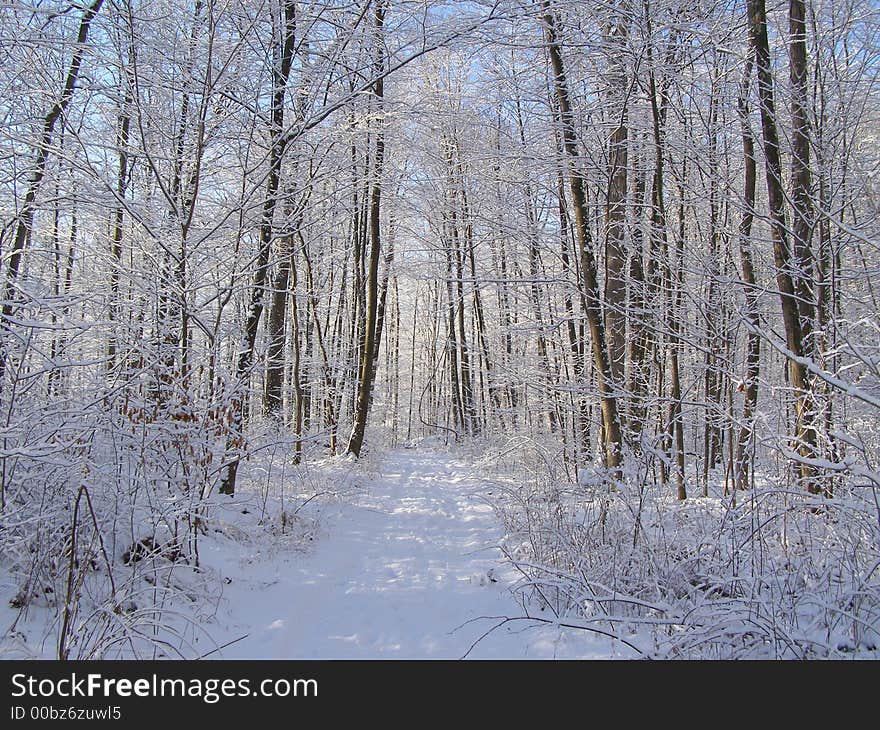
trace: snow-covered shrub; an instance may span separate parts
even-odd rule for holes
[[[842,482],[833,500],[811,497],[787,487],[784,479],[764,472],[751,490],[737,492],[735,500],[721,492],[682,502],[658,485],[648,483],[645,473],[633,468],[610,489],[605,473],[584,473],[578,485],[549,478],[529,480],[509,469],[503,483],[509,485],[494,503],[506,527],[505,552],[522,577],[515,587],[526,617],[616,636],[646,658],[799,658],[872,655],[880,646],[880,519],[874,491],[849,480]],[[535,462],[527,455],[519,463]]]

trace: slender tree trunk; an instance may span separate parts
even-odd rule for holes
[[[569,177],[579,249],[581,280],[587,307],[586,311],[592,343],[593,362],[600,394],[604,429],[605,463],[615,477],[618,473],[622,457],[622,440],[616,395],[614,391],[613,376],[608,358],[596,266],[589,229],[589,213],[584,180],[578,168],[579,162],[578,142],[574,117],[569,100],[568,83],[557,33],[556,20],[549,0],[543,0],[543,17],[546,40],[554,77],[554,86],[558,103],[562,129],[563,145],[569,165]]]
[[[324,424],[329,432],[329,450],[332,455],[336,455],[337,443],[337,416],[339,412],[341,395],[336,376],[334,375],[327,347],[327,343],[326,324],[321,322],[319,310],[319,296],[310,255],[302,234],[298,230],[297,235],[301,244],[300,249],[304,260],[309,304],[314,328],[314,336],[321,358],[324,392],[323,402],[324,412]],[[343,328],[340,315],[337,319],[337,327],[332,335],[334,340],[341,341]],[[344,290],[340,296],[340,307],[344,294]]]
[[[475,430],[475,416],[473,378],[470,353],[465,323],[465,301],[463,275],[464,271],[459,216],[457,210],[459,195],[458,187],[455,183],[454,167],[451,144],[449,147],[447,161],[449,168],[450,192],[449,231],[452,248],[451,255],[455,273],[451,275],[450,281],[454,281],[455,323],[457,329],[458,357],[460,367],[459,380],[461,391],[461,401],[464,430],[471,436]]]
[[[684,500],[688,497],[685,482],[685,460],[683,406],[679,361],[681,319],[681,310],[684,286],[685,201],[684,182],[679,187],[679,209],[678,214],[679,228],[676,240],[675,275],[669,277],[668,285],[669,333],[668,337],[671,399],[668,418],[669,440],[673,442],[673,451],[675,455],[676,465],[677,499]],[[686,167],[682,171],[682,180],[686,178]]]
[[[654,166],[651,190],[651,210],[647,289],[654,320],[659,323],[664,320],[668,334],[666,346],[662,352],[660,338],[653,344],[657,365],[657,397],[662,399],[666,390],[664,355],[669,359],[670,381],[673,403],[668,423],[664,424],[662,408],[658,409],[658,432],[664,433],[662,442],[667,455],[676,452],[678,497],[683,500],[686,496],[683,479],[684,471],[684,452],[678,450],[679,440],[676,435],[676,422],[672,416],[682,413],[678,366],[677,340],[678,316],[674,294],[675,286],[670,261],[664,181],[665,159],[665,131],[672,74],[666,73],[658,87],[653,61],[653,40],[646,47],[654,156]],[[652,39],[652,10],[649,0],[644,0],[644,15],[649,38]],[[666,56],[666,67],[671,66],[677,51],[674,35],[670,40]],[[669,470],[666,462],[662,461],[660,467],[661,480],[665,485]],[[653,314],[657,306],[663,307],[665,315]],[[666,293],[665,302],[660,298]]]
[[[650,295],[647,285],[645,273],[642,226],[642,212],[645,192],[644,175],[643,171],[637,171],[634,189],[634,210],[635,216],[632,229],[632,249],[629,265],[629,291],[627,309],[627,316],[630,334],[628,340],[630,366],[627,389],[630,400],[628,419],[633,449],[640,452],[642,435],[647,415],[647,393],[650,380],[650,355],[652,347],[650,328],[648,302]]]
[[[290,258],[289,269],[291,278],[290,315],[291,334],[293,353],[291,372],[291,377],[294,399],[294,432],[296,439],[294,450],[293,462],[297,464],[301,462],[303,434],[304,416],[307,405],[302,379],[302,365],[301,320],[298,303],[297,295],[298,275],[294,250],[291,243],[289,252]]]
[[[808,111],[808,66],[806,44],[805,9],[804,0],[789,0],[789,70],[790,74],[792,133],[791,145],[792,269],[801,325],[802,347],[805,356],[815,358],[816,350],[813,335],[816,312],[813,284],[814,278],[814,259],[811,242],[814,219],[812,196],[810,162],[810,123]]]
[[[109,371],[116,365],[119,310],[119,277],[123,262],[122,244],[124,232],[124,208],[123,201],[126,195],[129,175],[129,155],[128,151],[130,126],[131,119],[129,109],[132,100],[130,86],[126,80],[124,98],[119,112],[118,125],[117,151],[118,167],[116,193],[118,199],[114,216],[110,250],[111,260],[109,278],[109,297],[108,318],[112,327],[107,346],[108,361],[107,365]],[[127,74],[123,70],[123,75],[127,78]]]
[[[777,288],[779,293],[788,354],[789,380],[794,390],[796,422],[794,432],[795,448],[800,457],[796,468],[799,478],[810,493],[817,493],[821,491],[813,461],[817,455],[817,440],[813,394],[804,359],[810,355],[804,344],[804,325],[801,314],[805,312],[811,320],[809,309],[812,303],[800,301],[793,272],[798,271],[798,264],[789,244],[785,212],[785,204],[773,88],[773,81],[764,0],[748,0],[751,36],[755,54],[765,156],[765,168],[773,241]],[[801,184],[795,183],[795,198],[801,195]]]
[[[80,71],[91,24],[103,4],[103,0],[95,0],[82,11],[72,58],[59,97],[43,119],[40,141],[35,151],[32,170],[23,201],[13,224],[15,230],[12,248],[8,255],[9,259],[3,291],[3,304],[0,310],[0,388],[4,380],[9,357],[9,344],[12,324],[11,320],[15,310],[16,287],[22,267],[22,258],[30,240],[36,206],[36,198],[46,172],[55,126],[66,110],[74,94]]]
[[[283,9],[285,30],[277,64],[273,70],[272,115],[270,133],[271,144],[269,153],[267,185],[261,215],[259,245],[250,300],[246,316],[243,341],[238,353],[235,369],[235,392],[232,399],[229,441],[227,451],[232,452],[223,474],[220,489],[221,494],[234,495],[237,471],[241,457],[230,447],[242,439],[244,422],[245,394],[253,360],[258,328],[265,307],[266,289],[273,237],[275,211],[277,206],[282,164],[288,139],[284,134],[284,113],[287,84],[290,73],[294,44],[294,23],[295,1],[285,0]]]
[[[758,293],[750,241],[756,194],[756,170],[755,147],[748,113],[749,82],[754,60],[750,54],[741,85],[738,107],[741,123],[744,169],[743,212],[739,229],[740,257],[743,280],[745,284],[746,314],[748,322],[746,374],[742,386],[744,397],[741,426],[736,448],[734,485],[736,489],[745,489],[749,483],[749,458],[747,449],[752,437],[754,426],[754,413],[757,405],[760,370],[760,318],[757,299]]]
[[[292,295],[289,287],[292,270],[295,265],[293,234],[289,234],[280,239],[279,245],[278,264],[273,278],[271,300],[267,325],[267,334],[269,341],[266,360],[266,372],[264,390],[264,409],[267,415],[278,415],[283,406],[283,389],[285,368],[284,355],[286,347],[286,335],[288,322],[287,307]],[[309,194],[306,192],[298,203],[291,225],[298,231],[302,224],[303,211],[308,204]]]
[[[445,242],[446,262],[446,286],[448,335],[447,340],[447,347],[454,422],[457,428],[466,429],[466,418],[460,378],[458,334],[456,325],[457,313],[455,290],[453,281],[454,277],[454,256],[451,245],[451,235],[448,235]]]
[[[605,284],[604,288],[605,326],[610,372],[614,387],[624,392],[624,373],[626,358],[627,319],[626,314],[627,277],[626,222],[628,187],[628,124],[626,75],[622,57],[622,46],[626,39],[628,19],[624,14],[614,20],[614,28],[608,40],[612,47],[609,102],[611,114],[616,116],[615,126],[610,139],[608,151],[608,183],[605,214]]]
[[[531,183],[526,179],[524,186],[525,199],[524,204],[527,228],[530,302],[536,329],[536,348],[544,392],[554,392],[554,381],[551,370],[541,297],[541,288],[539,284],[540,270],[539,236],[535,197]],[[525,154],[526,148],[525,127],[519,90],[517,86],[515,93],[515,102],[518,134],[522,153]],[[547,411],[548,422],[551,433],[557,430],[557,416],[554,404],[549,404]]]
[[[575,456],[576,468],[583,459],[588,459],[590,454],[590,427],[589,402],[582,390],[588,376],[584,342],[581,333],[575,323],[575,309],[567,285],[563,298],[569,349],[571,356],[574,375],[581,386],[578,393],[573,393],[576,415],[574,422],[576,437],[575,447],[577,452]],[[574,268],[570,253],[570,222],[566,203],[563,170],[557,169],[557,194],[560,231],[560,255],[563,271],[577,281],[579,272]],[[586,310],[585,302],[581,291],[581,312]],[[561,144],[558,139],[557,152],[561,152]]]
[[[720,270],[719,233],[719,185],[716,176],[712,175],[709,181],[709,247],[706,304],[705,309],[704,386],[703,475],[703,495],[708,496],[709,472],[715,467],[720,451],[719,445],[721,392],[718,356],[722,346],[719,328],[721,302],[719,287]],[[710,170],[719,170],[717,122],[719,105],[716,84],[713,78],[708,121],[708,164]]]
[[[267,335],[269,339],[264,392],[264,409],[268,415],[280,414],[283,404],[284,358],[287,311],[287,302],[290,297],[289,284],[291,274],[292,250],[292,235],[286,235],[279,243],[279,259],[272,286],[271,306],[267,323]]]
[[[369,412],[375,369],[374,353],[379,335],[377,331],[378,271],[381,254],[380,222],[381,202],[381,178],[384,154],[384,133],[381,127],[385,120],[380,119],[376,135],[369,205],[370,258],[366,284],[365,338],[358,383],[357,402],[353,427],[347,450],[355,456],[360,456]],[[382,35],[387,0],[377,0],[374,15],[374,22],[378,34],[374,67],[377,77],[373,87],[373,95],[376,101],[377,113],[381,116],[383,109],[384,86],[383,75],[385,64]]]
[[[63,278],[61,274],[61,263],[62,255],[59,238],[56,232],[55,243],[56,293],[64,302],[61,308],[62,315],[65,319],[69,313],[69,297],[72,285],[78,235],[79,231],[78,214],[75,205],[71,215],[67,252],[64,258]],[[48,392],[53,395],[60,395],[62,388],[62,375],[66,370],[54,366],[49,372]],[[63,333],[53,339],[52,346],[52,361],[65,350],[66,344]]]
[[[836,265],[830,222],[825,212],[830,209],[829,181],[824,139],[825,125],[825,116],[823,72],[817,63],[814,72],[814,96],[817,100],[814,117],[817,157],[819,209],[818,223],[817,290],[817,321],[816,356],[821,367],[827,371],[836,372],[837,368],[835,315]],[[832,434],[834,430],[834,388],[822,382],[822,408],[824,423],[824,434],[828,441],[832,461],[839,461],[841,456],[837,440]],[[825,478],[824,492],[830,498],[833,494],[834,479],[830,475]]]

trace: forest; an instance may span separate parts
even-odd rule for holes
[[[775,659],[880,658],[880,169],[880,6],[870,0],[12,0],[0,8],[0,657],[61,659],[385,656]]]

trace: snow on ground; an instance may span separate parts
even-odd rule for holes
[[[219,567],[227,584],[218,621],[227,624],[222,632],[210,630],[219,645],[235,641],[211,658],[461,658],[598,658],[627,655],[625,648],[584,632],[574,633],[525,621],[507,623],[470,647],[503,618],[523,614],[508,588],[517,576],[505,571],[497,545],[502,536],[499,522],[481,495],[489,486],[453,454],[402,448],[372,459],[373,476],[351,495],[322,515],[322,534],[309,554],[279,554],[242,561],[220,544],[202,548],[202,561]]]
[[[292,469],[284,460],[252,464],[233,501],[221,495],[212,496],[206,534],[199,538],[200,569],[195,571],[183,564],[160,560],[152,566],[123,563],[121,542],[111,554],[117,586],[139,574],[146,580],[152,574],[174,588],[161,599],[162,620],[179,640],[137,656],[274,659],[331,658],[605,658],[634,656],[626,647],[596,634],[518,620],[499,625],[506,619],[524,615],[510,588],[519,576],[501,557],[502,527],[486,498],[499,483],[476,471],[471,458],[422,443],[419,447],[372,454],[361,460],[335,457]],[[22,613],[11,605],[19,583],[0,565],[0,658],[55,658],[59,628],[58,611],[42,600]],[[157,600],[152,584],[144,581],[133,602],[147,616]],[[79,631],[92,631],[87,616]],[[144,524],[134,532],[149,534]]]

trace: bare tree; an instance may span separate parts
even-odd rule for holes
[[[95,0],[84,8],[79,21],[74,48],[62,88],[57,98],[43,118],[40,138],[34,148],[30,175],[23,200],[14,220],[5,226],[14,231],[11,250],[7,253],[9,261],[6,271],[2,308],[0,312],[0,384],[4,379],[11,352],[12,318],[16,308],[16,287],[22,266],[22,259],[32,235],[37,196],[46,173],[56,125],[63,116],[74,95],[82,66],[92,22],[103,5],[103,0]]]
[[[817,435],[815,422],[815,405],[807,365],[810,349],[806,347],[805,332],[810,333],[811,303],[800,299],[795,282],[803,276],[799,271],[790,245],[785,210],[785,203],[773,87],[773,79],[767,28],[766,13],[763,0],[749,0],[750,33],[755,54],[755,62],[761,111],[767,189],[770,212],[777,286],[780,298],[787,351],[789,378],[795,394],[796,418],[794,433],[795,447],[801,458],[797,469],[804,486],[811,492],[818,493],[821,489],[815,465],[817,454]],[[797,167],[806,162],[802,160]]]
[[[557,22],[550,0],[544,0],[542,18],[551,65],[562,130],[563,147],[568,161],[568,176],[579,249],[581,285],[584,292],[594,365],[600,392],[603,418],[606,466],[614,472],[619,468],[622,456],[622,440],[613,375],[608,356],[602,312],[602,302],[597,279],[597,271],[589,227],[589,215],[584,180],[578,169],[579,160],[578,143],[574,119],[569,98],[568,84],[557,27]]]
[[[370,408],[373,384],[375,376],[375,354],[378,350],[378,343],[381,333],[377,325],[377,314],[379,291],[378,271],[381,255],[381,207],[382,175],[384,155],[384,133],[381,127],[383,107],[385,58],[382,36],[386,7],[384,0],[379,0],[375,6],[373,18],[376,31],[374,66],[375,80],[372,91],[380,127],[376,130],[372,175],[369,199],[369,232],[370,252],[368,272],[364,284],[366,291],[365,333],[358,378],[357,399],[354,423],[347,450],[356,456],[360,455]]]

